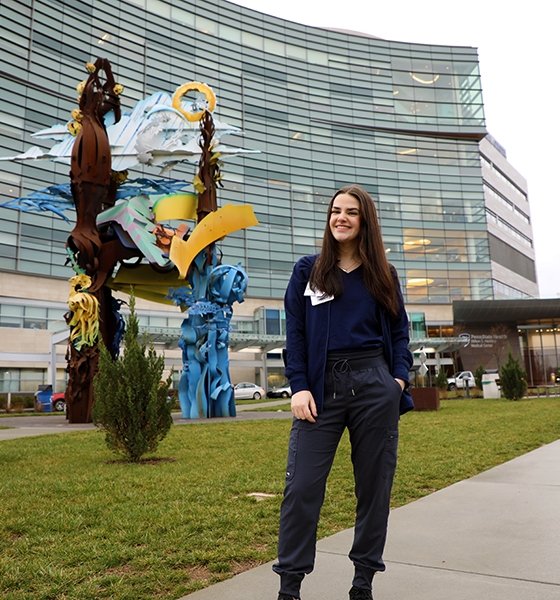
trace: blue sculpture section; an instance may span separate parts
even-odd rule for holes
[[[168,297],[183,310],[187,312],[187,316],[182,323],[179,344],[182,351],[182,360],[183,366],[178,389],[179,401],[183,418],[190,419],[220,417],[232,417],[236,415],[233,387],[230,381],[228,347],[230,323],[233,312],[232,306],[234,302],[243,302],[248,282],[248,276],[240,265],[235,266],[218,264],[219,260],[215,247],[211,252],[203,251],[196,256],[187,280],[190,286],[171,290]]]

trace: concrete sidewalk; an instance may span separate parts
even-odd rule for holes
[[[40,435],[57,434],[67,432],[96,429],[93,424],[69,424],[62,412],[57,414],[7,416],[0,418],[0,426],[4,426],[8,429],[0,429],[0,441]],[[290,419],[292,414],[288,411],[278,412],[276,406],[285,405],[289,400],[281,399],[249,404],[244,404],[236,406],[237,414],[236,420],[251,420],[276,418],[283,419]],[[230,417],[213,419],[183,419],[179,413],[172,413],[175,425],[187,425],[195,423],[211,423],[232,421]],[[262,408],[270,408],[270,412],[258,412],[254,410]]]
[[[560,439],[509,462],[392,511],[385,557],[387,572],[377,575],[374,582],[374,600],[558,600],[560,596]],[[352,529],[319,541],[316,570],[302,582],[302,600],[347,600],[353,570],[347,556],[352,540]],[[180,600],[276,600],[278,580],[269,563],[187,596]]]
[[[35,415],[29,416],[7,416],[0,419],[0,426],[7,427],[7,429],[0,429],[0,441],[5,440],[9,440],[27,437],[93,429],[95,427],[91,424],[69,424],[64,415],[61,413],[59,414],[40,416]]]

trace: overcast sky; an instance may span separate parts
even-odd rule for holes
[[[235,3],[286,19],[317,27],[332,27],[364,32],[384,39],[419,43],[470,46],[478,48],[487,129],[506,150],[509,162],[528,180],[540,297],[560,297],[560,193],[556,180],[560,179],[560,167],[556,153],[560,138],[560,69],[558,65],[560,29],[557,13],[557,3],[550,0],[470,0],[466,4],[447,0],[337,0],[231,0]]]

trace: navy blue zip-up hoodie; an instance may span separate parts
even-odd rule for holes
[[[324,382],[327,356],[328,336],[330,325],[330,302],[325,302],[312,306],[310,298],[304,294],[317,255],[301,257],[296,263],[286,291],[284,300],[286,313],[287,337],[285,360],[285,373],[289,380],[292,393],[308,389],[312,394],[319,413],[323,406]],[[396,271],[392,266],[392,272],[396,282],[400,307],[399,314],[393,319],[378,305],[377,310],[383,338],[385,357],[392,375],[408,383],[409,373],[413,360],[412,355],[408,348],[409,338],[408,321]],[[401,395],[400,415],[414,408],[412,397],[406,388]]]

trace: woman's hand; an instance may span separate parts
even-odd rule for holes
[[[405,385],[406,385],[405,382],[401,379],[395,378],[395,381],[401,386],[401,390],[404,391]]]
[[[291,410],[294,417],[301,420],[306,420],[313,423],[316,423],[317,411],[315,401],[310,391],[306,390],[302,390],[292,395],[291,402]]]

